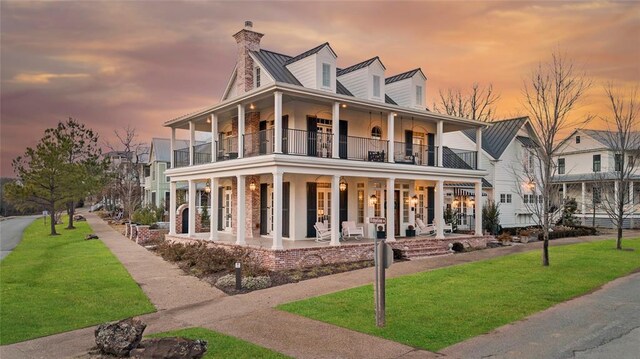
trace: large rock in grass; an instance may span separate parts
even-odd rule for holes
[[[193,340],[182,338],[176,338],[170,337],[168,338],[146,339],[140,343],[138,347],[130,352],[130,357],[137,359],[198,359],[203,357],[207,350],[207,342],[203,340]]]
[[[101,324],[95,331],[95,339],[97,347],[102,353],[114,355],[120,357],[128,356],[130,351],[138,346],[142,338],[142,335],[147,325],[140,320],[133,318],[129,318],[117,322]]]

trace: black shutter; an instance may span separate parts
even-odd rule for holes
[[[268,221],[268,183],[261,183],[260,186],[260,235],[268,235],[268,227],[267,229]]]
[[[339,157],[342,159],[347,159],[348,157],[348,145],[347,147],[348,139],[348,122],[344,120],[339,120]]]
[[[282,116],[282,152],[285,154],[289,153],[288,152],[288,139],[289,135],[288,128],[288,124],[289,116],[287,115],[283,115],[285,116]]]
[[[267,130],[267,122],[265,121],[260,121],[259,124],[259,154],[263,155],[267,153],[267,143],[268,145],[267,133],[266,128]]]
[[[283,196],[282,231],[282,237],[289,237],[290,235],[290,182],[283,182]]]
[[[427,158],[427,165],[430,166],[435,166],[436,151],[435,150],[435,138],[434,134],[430,133],[427,136],[428,149]]]
[[[344,191],[340,191],[339,197],[340,203],[339,202],[340,211],[339,209],[340,223],[340,227],[342,223],[343,222],[348,220],[348,187]]]
[[[314,182],[308,182],[307,185],[307,237],[316,237],[315,229],[314,226],[317,221],[317,184]]]
[[[435,200],[435,192],[434,187],[427,187],[427,218],[426,224],[432,224],[434,219],[434,214],[435,204],[434,206]]]
[[[223,194],[224,196],[224,187],[218,187],[218,230],[222,230],[224,229],[223,224],[224,213],[224,209],[223,205],[224,201]]]
[[[307,156],[317,156],[317,118],[315,117],[307,116]]]
[[[406,130],[405,133],[405,156],[412,156],[413,154],[413,131],[411,130]]]

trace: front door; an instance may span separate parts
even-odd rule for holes
[[[188,233],[188,229],[189,225],[188,221],[189,217],[189,208],[185,208],[182,213],[182,229],[181,233]]]
[[[224,193],[224,230],[227,231],[231,231],[232,229],[232,215],[233,211],[232,206],[232,192],[230,189],[226,189]]]

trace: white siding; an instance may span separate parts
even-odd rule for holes
[[[386,92],[399,106],[408,107],[412,107],[412,100],[413,92],[411,92],[411,86],[412,82],[411,79],[403,79],[405,80],[398,81],[385,85]]]
[[[305,58],[295,62],[286,66],[289,70],[304,87],[311,88],[317,88],[318,86],[317,66],[316,55],[312,55]]]
[[[336,58],[330,49],[326,46],[313,56],[316,58],[316,67],[317,69],[316,74],[316,79],[317,89],[331,92],[336,93]],[[323,77],[322,68],[323,64],[330,64],[330,69],[329,73],[330,77],[330,87],[323,87],[322,75]]]
[[[383,67],[380,62],[376,60],[368,68],[368,99],[376,101],[385,102],[385,71]],[[374,96],[373,89],[373,76],[380,76],[380,96],[378,97]]]
[[[339,77],[338,79],[355,97],[362,98],[368,98],[368,88],[367,84],[368,76],[368,68],[363,68],[351,72]],[[381,81],[385,81],[382,78]]]

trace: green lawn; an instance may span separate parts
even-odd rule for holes
[[[202,328],[188,328],[185,329],[154,334],[148,337],[180,337],[192,339],[202,339],[208,341],[208,347],[207,354],[203,357],[204,359],[225,358],[243,359],[244,358],[290,358],[284,355],[253,344],[240,339]]]
[[[7,344],[75,329],[155,311],[154,307],[125,269],[100,240],[84,240],[85,234],[92,233],[86,222],[75,222],[76,230],[66,230],[64,224],[56,227],[61,236],[48,236],[49,226],[44,226],[41,221],[36,221],[26,229],[22,241],[10,255],[0,262],[0,344]]]
[[[572,245],[550,247],[551,267],[541,267],[541,250],[518,254],[415,274],[387,280],[387,326],[381,329],[375,326],[373,289],[370,285],[282,305],[279,309],[340,326],[386,338],[413,346],[435,351],[491,330],[590,291],[609,281],[640,268],[640,239],[623,241],[623,248],[634,248],[636,251],[616,251],[614,241],[603,241]]]

